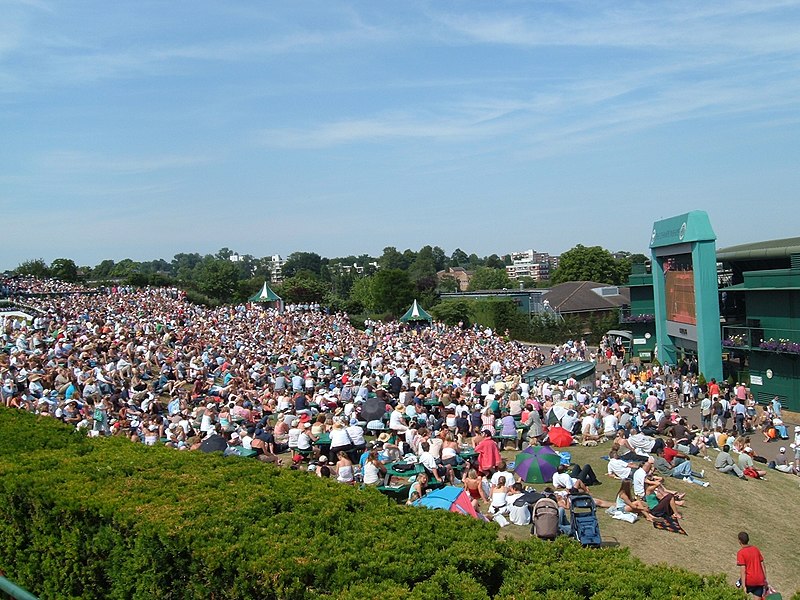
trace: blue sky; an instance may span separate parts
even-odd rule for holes
[[[224,246],[257,256],[303,250],[330,256],[380,252],[384,246],[417,249],[427,243],[484,255],[532,248],[557,254],[579,243],[644,252],[653,220],[694,209],[708,210],[720,245],[798,235],[796,212],[800,186],[800,3],[779,1],[726,2],[335,2],[50,2],[46,0],[0,0],[0,202],[4,224],[0,268],[13,268],[24,259],[69,257],[92,266],[104,258],[167,259],[182,251],[214,252]]]

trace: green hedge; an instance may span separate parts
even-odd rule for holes
[[[675,569],[647,567],[620,549],[587,550],[566,538],[555,543],[499,541],[496,526],[453,514],[395,506],[373,489],[362,491],[296,471],[280,469],[251,460],[144,447],[120,438],[96,440],[79,436],[53,420],[2,409],[0,415],[0,563],[10,579],[44,598],[238,599],[261,598],[504,598],[743,598],[720,577],[706,577]]]

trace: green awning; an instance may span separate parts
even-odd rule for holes
[[[417,300],[415,299],[412,306],[409,309],[400,319],[401,322],[406,322],[423,321],[432,322],[432,316],[419,306]]]
[[[268,286],[266,282],[265,282],[261,290],[251,297],[249,299],[250,302],[280,302],[281,298]]]
[[[562,381],[574,377],[578,382],[593,376],[596,370],[596,364],[592,361],[571,361],[573,362],[560,363],[553,365],[549,365],[531,370],[523,376],[530,385],[536,380],[548,379],[558,381]]]

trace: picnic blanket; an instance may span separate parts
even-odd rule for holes
[[[653,522],[653,526],[657,529],[671,532],[683,535],[688,535],[686,531],[682,528],[678,520],[673,518],[666,518],[662,519],[659,519]]]

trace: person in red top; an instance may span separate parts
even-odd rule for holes
[[[764,597],[767,588],[766,571],[763,557],[759,549],[755,546],[749,545],[749,535],[745,532],[739,532],[738,537],[739,543],[741,547],[737,554],[737,564],[740,568],[740,578],[737,584],[745,588],[748,594],[760,599]]]
[[[500,462],[501,456],[496,443],[492,438],[490,431],[485,430],[475,438],[481,438],[479,442],[475,444],[475,450],[478,454],[478,468],[480,473],[484,475],[491,474]]]
[[[678,465],[679,463],[690,459],[689,456],[675,449],[675,443],[673,439],[669,438],[665,441],[664,453],[664,457],[673,467]],[[676,458],[680,460],[675,461]]]
[[[720,396],[720,388],[716,381],[713,377],[708,385],[708,394],[712,399]]]

